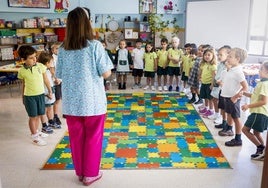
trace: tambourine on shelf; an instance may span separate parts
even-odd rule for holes
[[[106,42],[113,44],[117,44],[119,41],[121,36],[122,35],[117,32],[117,31],[119,27],[119,23],[115,20],[112,20],[108,22],[107,25],[108,30],[112,32],[110,33],[108,33],[106,37],[104,38],[106,38]]]
[[[109,30],[113,32],[118,30],[119,26],[119,24],[116,20],[112,20],[108,22],[107,26]]]

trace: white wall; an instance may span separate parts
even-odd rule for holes
[[[139,14],[139,10],[138,3],[139,5],[139,0],[91,0],[83,1],[81,0],[81,6],[89,7],[93,15],[94,14],[108,14],[106,13],[113,14],[127,14],[125,15],[132,14]]]
[[[250,16],[250,6],[251,0],[221,0],[219,1],[212,1],[188,2],[186,10],[186,42],[201,44],[210,44],[216,48],[218,48],[224,45],[229,45],[233,47],[238,47],[246,49],[247,45],[248,29]]]
[[[93,15],[94,14],[127,14],[125,15],[134,14],[139,14],[139,0],[91,0],[85,1],[87,0],[81,0],[81,6],[89,7]],[[174,6],[174,10],[173,10],[172,14],[178,14],[185,13],[185,5],[186,0],[156,0],[157,5],[157,13],[160,14],[164,14],[164,6],[169,2],[167,1],[172,1]]]

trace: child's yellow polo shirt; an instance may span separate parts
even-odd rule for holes
[[[24,95],[27,96],[34,96],[39,95],[44,93],[44,86],[43,73],[45,73],[47,68],[46,66],[40,63],[36,63],[36,65],[29,67],[24,66],[18,70],[18,78],[24,80],[25,87],[24,90]]]

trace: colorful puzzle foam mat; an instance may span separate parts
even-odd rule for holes
[[[107,94],[108,110],[105,126],[103,146],[103,152],[101,164],[101,169],[146,169],[169,168],[230,168],[230,165],[218,147],[211,134],[197,112],[192,105],[187,103],[188,99],[176,93],[148,93],[114,94]],[[57,146],[42,169],[73,169],[73,165],[69,145],[69,141],[68,132]]]

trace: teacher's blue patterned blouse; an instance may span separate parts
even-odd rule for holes
[[[107,109],[107,104],[106,95],[104,87],[102,74],[108,71],[114,67],[111,61],[104,48],[100,42],[96,40],[91,40],[93,41],[88,41],[88,46],[80,50],[66,50],[62,47],[59,49],[57,66],[56,71],[56,77],[62,79],[62,110],[63,114],[67,115],[80,116],[91,116],[105,114]]]

